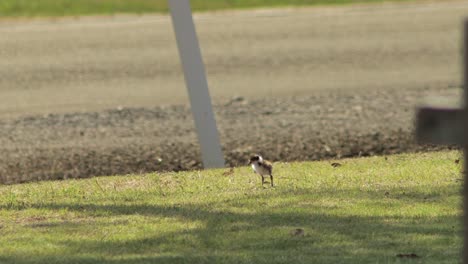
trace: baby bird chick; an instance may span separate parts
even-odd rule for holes
[[[259,155],[255,155],[250,158],[250,159],[248,164],[252,166],[254,172],[258,173],[262,178],[262,186],[265,182],[265,177],[264,179],[265,174],[270,176],[271,183],[270,181],[272,187],[274,186],[272,173],[272,169],[273,169],[272,165],[269,161],[265,160]]]

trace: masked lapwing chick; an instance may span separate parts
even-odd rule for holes
[[[272,172],[273,168],[272,163],[268,161],[263,159],[260,155],[255,155],[250,158],[250,159],[248,164],[252,166],[254,172],[258,173],[262,178],[262,186],[265,182],[265,180],[264,176],[270,176],[271,184],[272,188],[274,185]]]

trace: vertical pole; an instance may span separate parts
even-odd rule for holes
[[[204,66],[192,16],[189,0],[168,0],[169,7],[171,15],[176,38],[180,57],[185,77],[185,81],[189,96],[196,129],[201,149],[203,163],[205,168],[215,168],[224,167],[225,164],[212,107]]]
[[[463,259],[462,263],[468,264],[468,199],[468,145],[467,141],[468,137],[467,132],[468,134],[468,20],[464,21],[463,34],[463,73],[464,95],[464,132],[464,140],[463,144],[464,154],[464,168],[463,201],[463,234],[464,238],[463,243],[463,251],[462,253]]]

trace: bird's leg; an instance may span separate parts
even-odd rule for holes
[[[262,179],[262,187],[264,185],[265,181],[264,177],[265,176],[261,175]]]
[[[270,173],[271,184],[272,188],[274,186],[273,179],[272,173],[271,175]]]

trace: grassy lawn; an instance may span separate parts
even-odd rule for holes
[[[341,160],[342,167],[331,167],[331,161],[275,164],[276,187],[261,187],[260,180],[248,167],[236,168],[230,175],[227,169],[173,173],[161,173],[33,183],[0,187],[0,263],[252,263],[458,263],[462,240],[459,219],[461,214],[460,177],[461,165],[453,162],[462,155],[456,151]],[[396,254],[417,254],[417,258],[399,258]]]
[[[168,12],[167,0],[0,0],[0,16],[16,17],[19,16],[68,16],[98,14],[131,13],[141,13]],[[360,3],[377,3],[387,1],[385,0],[191,0],[192,8],[197,11],[204,11],[239,8],[273,7],[282,6],[296,6],[341,4]],[[405,1],[409,0],[390,0],[394,2]]]

